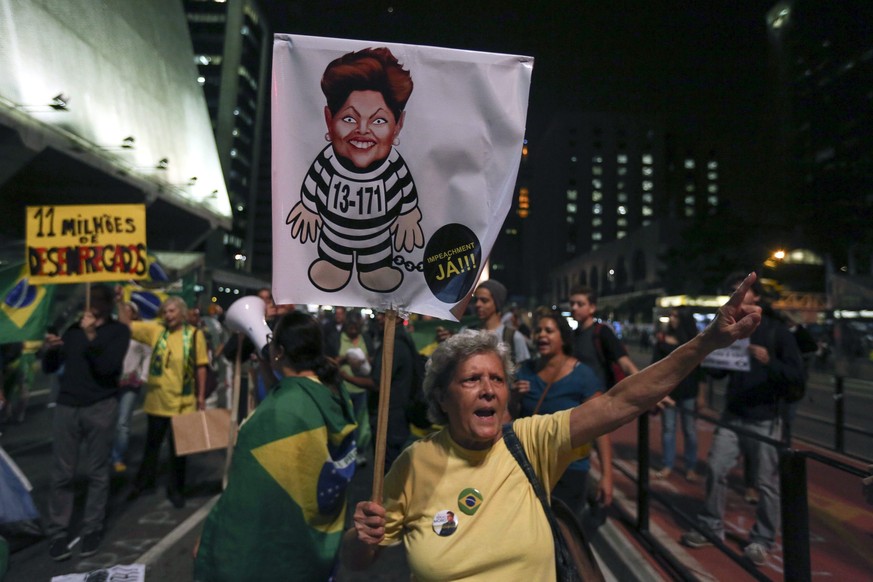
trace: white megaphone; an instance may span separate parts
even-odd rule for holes
[[[262,355],[268,343],[268,335],[272,333],[265,320],[265,305],[263,300],[256,296],[249,296],[238,299],[230,306],[225,315],[224,324],[232,331],[246,334],[256,347],[256,354]]]

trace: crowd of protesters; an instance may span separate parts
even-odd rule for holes
[[[92,287],[89,308],[62,334],[50,330],[39,353],[45,373],[56,373],[59,386],[54,402],[52,487],[45,522],[52,559],[68,560],[75,531],[83,541],[79,556],[94,554],[102,540],[111,472],[129,478],[129,501],[156,490],[162,445],[169,444],[167,496],[175,507],[185,506],[185,460],[175,454],[171,417],[211,406],[230,407],[233,360],[243,363],[243,386],[250,395],[247,416],[269,399],[279,379],[316,365],[299,354],[272,373],[264,373],[250,339],[228,341],[234,336],[222,323],[222,310],[212,308],[208,317],[173,295],[162,304],[157,320],[143,321],[136,304],[99,285]],[[570,315],[546,307],[526,311],[508,303],[509,291],[493,278],[477,285],[463,323],[396,320],[385,472],[409,444],[443,427],[410,423],[410,410],[422,380],[418,362],[431,356],[446,339],[465,327],[487,331],[505,345],[518,373],[511,385],[506,419],[556,413],[601,396],[624,377],[639,373],[624,344],[636,338],[656,363],[696,336],[700,328],[686,308],[671,309],[666,325],[626,327],[624,339],[598,318],[596,292],[584,287],[573,288],[566,299]],[[778,534],[778,480],[774,448],[719,426],[705,462],[699,457],[695,414],[704,406],[702,387],[708,377],[728,377],[724,422],[778,440],[787,420],[778,384],[805,381],[799,336],[767,306],[757,281],[743,299],[744,304],[764,306],[763,322],[751,339],[749,372],[723,372],[697,368],[651,411],[661,414],[662,456],[652,476],[665,480],[676,478],[677,427],[682,421],[682,477],[693,483],[705,481],[705,494],[696,527],[682,536],[681,542],[694,549],[724,538],[723,521],[727,475],[741,457],[746,458],[747,502],[757,505],[757,517],[744,553],[755,564],[764,564]],[[288,329],[307,330],[334,371],[312,375],[331,379],[326,402],[334,400],[345,425],[332,428],[354,442],[351,467],[360,469],[372,459],[383,348],[384,316],[338,305],[308,316],[291,305],[276,306],[269,289],[260,289],[265,319],[272,330],[292,312],[303,318]],[[607,507],[613,500],[612,447],[608,431],[586,446],[555,486],[554,495],[565,500],[578,514]],[[89,483],[81,523],[74,526],[72,481],[78,463],[84,467]],[[133,411],[141,406],[148,419],[141,460],[135,474],[131,466],[139,456],[129,445],[143,443],[143,435],[131,436]],[[332,570],[338,541],[333,537],[322,567]],[[287,337],[270,349],[281,356],[296,348]],[[206,394],[206,367],[218,376],[215,394]],[[595,451],[600,477],[592,484],[589,472]],[[331,450],[336,466],[344,466],[346,451]],[[209,534],[204,548],[213,558],[215,535]],[[727,291],[737,287],[743,278],[735,276],[726,282]],[[80,460],[75,452],[85,442],[88,456]],[[417,324],[433,333],[410,335]]]

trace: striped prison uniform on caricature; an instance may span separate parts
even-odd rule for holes
[[[318,245],[319,257],[344,270],[351,270],[356,254],[359,272],[368,272],[391,265],[393,256],[389,227],[398,216],[409,212],[417,207],[417,191],[407,165],[396,149],[392,148],[387,158],[373,170],[358,173],[341,164],[332,148],[329,144],[317,157],[308,171],[301,188],[302,200],[307,209],[318,214],[323,222]]]

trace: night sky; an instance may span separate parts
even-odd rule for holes
[[[276,32],[428,45],[535,56],[527,134],[533,148],[546,123],[562,108],[586,111],[655,114],[664,116],[670,129],[700,134],[713,144],[724,164],[725,191],[737,195],[740,209],[749,200],[772,200],[773,188],[771,173],[776,125],[772,103],[765,15],[775,2],[749,0],[698,2],[522,2],[514,1],[388,2],[383,0],[299,2],[273,0],[268,7]]]

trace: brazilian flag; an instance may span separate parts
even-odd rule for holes
[[[231,582],[286,580],[303,581],[326,581],[335,573],[336,557],[344,531],[348,486],[355,472],[355,415],[347,392],[341,386],[338,393],[309,378],[285,377],[269,394],[240,429],[228,478],[227,488],[206,519],[195,564],[194,579],[198,581]]]
[[[55,285],[35,285],[28,282],[26,267],[22,264],[0,268],[0,292],[2,299],[0,306],[0,343],[8,343],[42,339],[45,333],[55,289]]]

